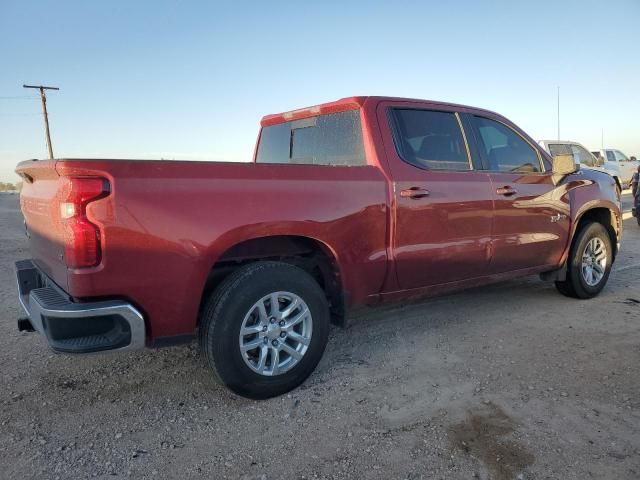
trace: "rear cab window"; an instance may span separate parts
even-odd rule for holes
[[[261,132],[255,163],[347,166],[362,166],[367,165],[364,149],[361,122],[359,109],[342,112],[317,116],[264,127]]]

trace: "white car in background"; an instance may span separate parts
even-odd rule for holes
[[[613,149],[605,149],[591,152],[604,166],[609,166],[618,168],[620,172],[620,179],[624,187],[626,188],[630,186],[631,180],[638,167],[639,163],[630,160],[624,153],[619,150]]]
[[[613,177],[620,191],[624,188],[621,174],[621,170],[618,164],[609,162],[604,162],[598,158],[578,142],[561,140],[540,140],[539,144],[553,157],[561,155],[568,155],[573,157],[576,165],[580,165],[581,168],[586,168],[605,172]],[[631,176],[628,180],[630,183]]]

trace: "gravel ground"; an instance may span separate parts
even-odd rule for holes
[[[16,196],[0,195],[0,478],[184,478],[309,479],[313,478],[448,479],[639,479],[640,469],[640,229],[633,218],[626,220],[623,247],[607,287],[598,299],[583,302],[559,296],[552,285],[530,278],[431,300],[385,308],[360,315],[347,330],[334,328],[322,363],[303,386],[286,396],[260,402],[238,398],[216,384],[201,360],[195,345],[131,354],[73,357],[52,354],[38,335],[17,332],[14,321],[20,314],[14,286],[13,261],[28,257]]]

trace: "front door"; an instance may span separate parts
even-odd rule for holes
[[[492,234],[492,252],[489,273],[499,273],[546,265],[557,265],[565,249],[570,225],[570,209],[564,185],[554,186],[551,172],[546,172],[539,152],[524,136],[505,124],[493,119],[477,116],[470,116],[479,150],[491,179],[494,198],[494,220]]]
[[[395,204],[392,231],[392,244],[398,282],[402,290],[442,284],[484,275],[487,270],[493,211],[493,196],[491,182],[487,173],[475,170],[458,114],[435,106],[431,109],[428,105],[406,103],[399,105],[380,105],[379,122],[391,122],[393,138],[385,138],[385,149],[393,179],[393,192]]]

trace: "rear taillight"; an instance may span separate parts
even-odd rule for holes
[[[110,186],[106,179],[94,177],[60,177],[61,185],[58,193],[60,218],[62,225],[65,261],[68,267],[73,268],[91,267],[97,265],[100,261],[101,256],[100,239],[100,230],[98,226],[90,222],[86,213],[86,206],[92,202],[109,194]]]

